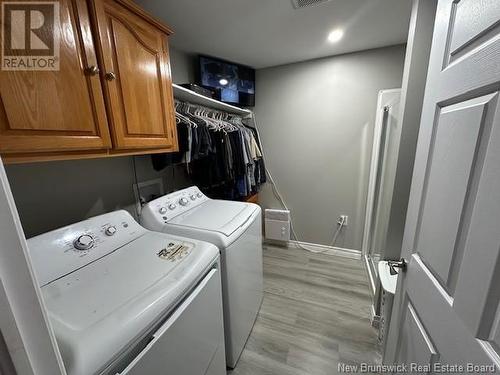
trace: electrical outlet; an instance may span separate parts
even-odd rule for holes
[[[347,226],[348,224],[348,215],[341,215],[340,217],[339,215],[338,222],[339,224],[343,223],[343,226]]]

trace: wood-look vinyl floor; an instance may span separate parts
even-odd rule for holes
[[[361,261],[343,257],[312,253],[299,249],[275,247],[267,245],[264,249],[264,299],[259,315],[249,339],[236,368],[227,373],[233,375],[324,375],[338,374],[338,364],[380,363],[381,358],[375,329],[370,326],[369,311],[371,302],[366,275]]]

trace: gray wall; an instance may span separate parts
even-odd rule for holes
[[[132,213],[134,209],[134,198],[133,187],[134,179],[132,171],[132,158],[126,157],[104,159],[64,161],[18,165],[7,165],[6,170],[14,197],[25,233],[28,237],[96,215],[122,208],[126,208]]]
[[[342,231],[335,245],[344,248],[361,249],[376,103],[379,90],[401,87],[405,50],[404,46],[395,46],[294,64],[258,70],[256,86],[257,94],[255,111],[268,165],[291,211],[298,237],[302,241],[329,245],[336,226],[336,218],[343,214],[349,215],[349,226]],[[280,208],[268,183],[262,191],[260,199],[264,207]]]
[[[170,58],[173,82],[177,84],[188,83],[194,83],[196,78],[196,56],[191,54],[186,53],[177,49],[170,47]]]
[[[61,161],[5,166],[7,174],[25,233],[29,237],[97,215],[119,209],[125,209],[137,218],[135,206],[136,202],[133,186],[136,182],[134,170],[134,157],[115,157],[98,159]],[[169,167],[160,172],[153,171],[150,156],[136,156],[135,160],[138,182],[161,178],[166,193],[189,185],[189,181],[186,176],[183,167]]]

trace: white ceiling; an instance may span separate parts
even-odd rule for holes
[[[290,0],[136,0],[140,5],[173,28],[175,32],[171,39],[171,44],[176,48],[187,52],[206,54],[259,68],[307,60],[315,58],[404,43],[406,42],[412,0],[335,0],[300,9],[294,9]],[[344,29],[344,36],[342,40],[334,44],[327,42],[327,37],[330,31],[337,28]]]

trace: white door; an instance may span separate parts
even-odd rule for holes
[[[385,363],[405,363],[457,365],[478,364],[500,366],[500,250],[500,124],[499,103],[500,75],[500,0],[440,0],[438,6],[412,186],[403,244],[403,255],[409,262],[406,274],[400,277],[391,322],[388,346],[384,358]],[[461,373],[462,368],[448,368],[453,373]],[[483,368],[475,373],[489,373],[491,369]]]

